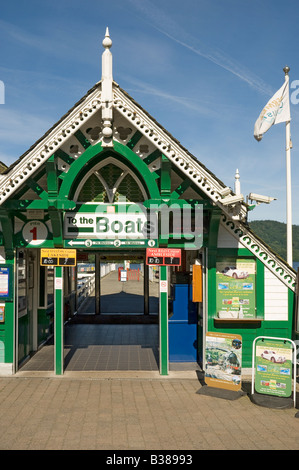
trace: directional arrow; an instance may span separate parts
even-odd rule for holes
[[[84,241],[75,241],[71,240],[67,242],[69,246],[70,245],[72,246],[75,245],[84,245]]]

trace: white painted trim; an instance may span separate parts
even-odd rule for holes
[[[13,375],[14,371],[13,363],[0,363],[0,376],[9,376]]]
[[[92,93],[87,96],[83,102],[78,105],[75,109],[71,111],[67,117],[58,125],[43,139],[17,164],[10,171],[1,181],[0,192],[0,204],[10,197],[39,167],[47,161],[50,156],[68,140],[70,136],[74,134],[85,122],[101,108],[101,103],[100,99],[101,93],[100,89],[96,88]]]

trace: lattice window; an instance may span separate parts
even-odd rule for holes
[[[119,167],[113,163],[109,163],[91,173],[84,182],[78,194],[77,200],[82,203],[91,202],[111,203],[123,201],[134,202],[141,202],[145,200],[144,192],[141,187],[136,178],[130,173],[128,169]]]
[[[107,192],[103,185],[99,179],[95,174],[92,174],[85,183],[80,192],[78,198],[79,202],[108,202]]]
[[[122,180],[119,185],[116,192],[115,197],[115,202],[119,201],[120,196],[123,199],[125,196],[129,202],[140,202],[144,200],[144,198],[140,189],[137,183],[130,174],[127,174]]]

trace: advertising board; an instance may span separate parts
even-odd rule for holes
[[[216,269],[217,291],[216,297],[217,305],[216,304],[218,318],[242,319],[255,318],[256,314],[256,268],[255,261],[251,260],[230,258],[224,260],[216,263]]]
[[[241,389],[241,377],[242,355],[242,337],[239,335],[214,332],[208,332],[206,335],[205,360],[205,383],[210,386],[229,390],[238,391]]]
[[[255,343],[255,383],[254,381],[256,393],[271,395],[281,397],[290,397],[292,392],[292,372],[293,368],[292,359],[292,343],[283,339],[275,338],[271,339],[263,338],[258,338]]]

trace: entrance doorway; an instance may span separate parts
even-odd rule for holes
[[[83,251],[78,253],[77,278],[77,296],[79,304],[77,314],[70,320],[65,328],[65,371],[92,370],[158,370],[159,366],[158,350],[159,334],[159,271],[145,265],[143,253],[128,252],[124,253],[92,253]]]
[[[83,321],[89,314],[89,321],[115,323],[122,317],[123,322],[132,323],[132,316],[139,323],[153,323],[158,319],[159,307],[159,268],[145,265],[145,257],[143,253],[126,252],[122,253],[90,253],[82,251],[78,253],[77,278],[77,299],[78,305],[76,318]]]

